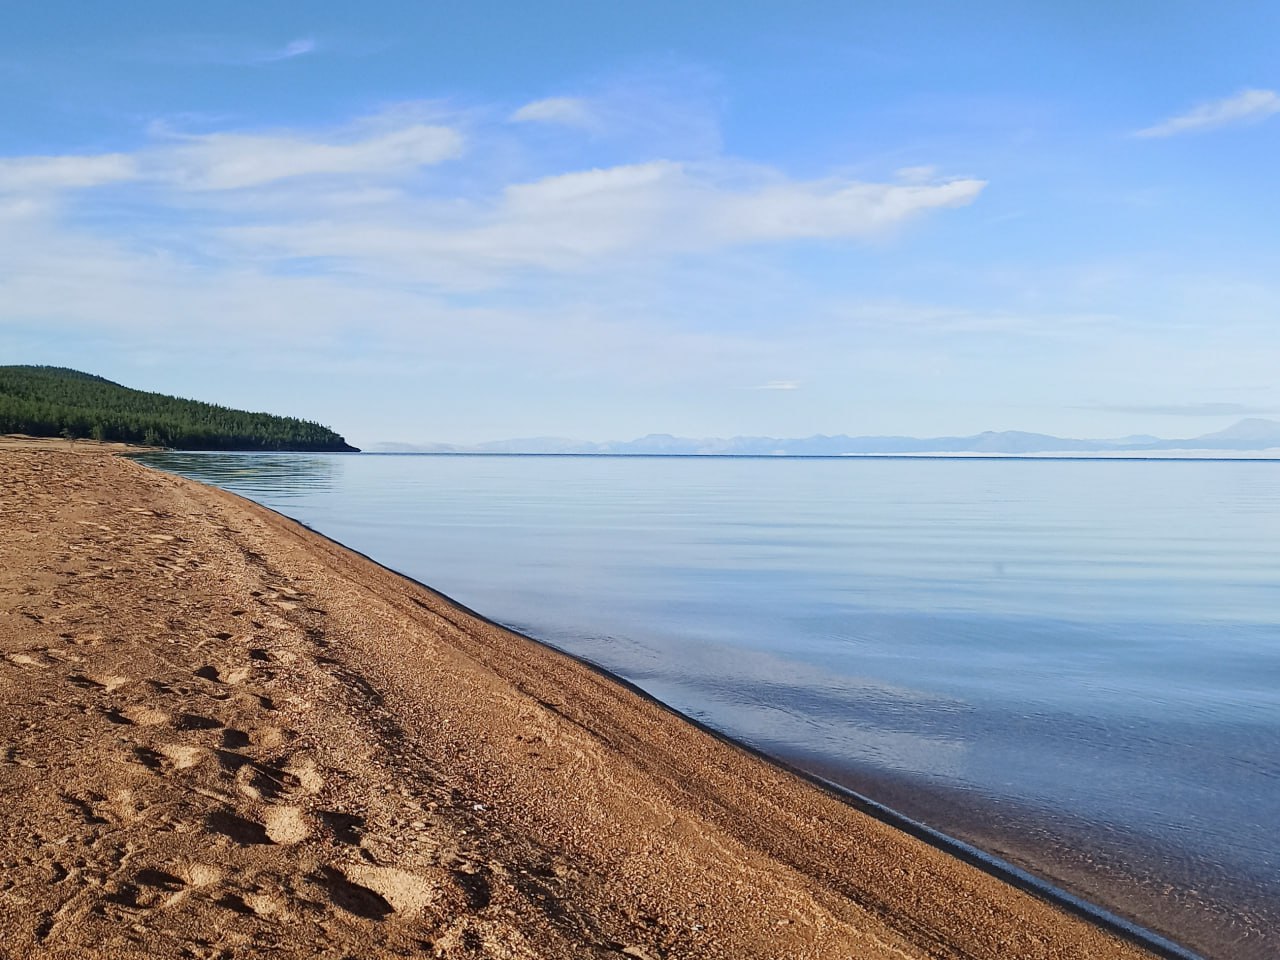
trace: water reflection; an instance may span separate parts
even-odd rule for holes
[[[135,458],[145,464],[219,486],[255,500],[278,502],[295,501],[317,493],[332,491],[343,470],[343,456],[293,453],[162,452],[139,455]]]

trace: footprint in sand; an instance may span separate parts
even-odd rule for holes
[[[290,733],[278,727],[267,725],[254,729],[250,734],[252,742],[255,746],[266,749],[273,749],[282,745],[290,739]]]
[[[64,663],[81,664],[86,662],[85,658],[71,652],[55,648],[45,648],[39,652],[46,658]]]
[[[222,748],[229,750],[238,750],[248,747],[251,743],[251,739],[249,734],[241,730],[231,728],[227,728],[222,731]]]
[[[234,776],[234,786],[239,793],[252,800],[270,802],[292,794],[298,786],[297,779],[277,767],[255,761],[250,757],[228,750],[216,750],[215,755],[223,769]]]
[[[174,744],[163,744],[158,749],[159,754],[169,761],[176,770],[188,769],[197,765],[205,756],[207,751],[199,747]]]
[[[182,713],[174,720],[174,728],[180,731],[221,729],[224,725],[222,722],[214,718],[192,713]]]
[[[320,772],[314,759],[304,755],[295,755],[283,768],[284,772],[296,778],[302,790],[309,794],[319,793],[325,785],[325,778]]]
[[[132,790],[122,789],[115,792],[112,796],[109,809],[119,822],[127,824],[135,822],[148,816],[146,803],[136,798]]]
[[[273,841],[264,825],[240,816],[226,809],[209,814],[205,822],[208,829],[229,838],[239,845],[272,845]]]
[[[323,888],[334,905],[357,916],[373,920],[381,920],[395,911],[393,906],[382,896],[372,889],[350,880],[340,869],[326,866],[311,878]]]
[[[111,722],[120,725],[133,725],[133,721],[126,717],[119,711],[113,708],[104,710],[103,715]]]
[[[96,805],[106,799],[103,795],[91,792],[82,796],[63,794],[62,799],[77,812],[87,825],[96,825],[109,823],[106,819],[97,814]]]
[[[359,846],[366,821],[362,816],[335,811],[321,811],[318,815],[320,819],[339,842],[354,846]]]
[[[171,718],[167,712],[142,704],[121,707],[117,712],[129,721],[140,726],[156,726],[169,723]]]
[[[26,667],[41,669],[45,669],[49,664],[28,654],[21,653],[5,654],[4,659],[16,665]]]
[[[92,791],[74,794],[68,793],[62,794],[62,799],[79,813],[86,824],[92,825],[109,824],[131,824],[142,818],[146,809],[145,805],[135,799],[132,790],[116,790],[111,797]]]
[[[107,889],[106,902],[125,907],[132,911],[142,910],[147,911],[158,908],[174,906],[188,895],[188,885],[182,877],[155,867],[147,867],[138,871],[130,881],[122,882],[110,881]]]
[[[274,842],[280,844],[288,844],[301,842],[310,836],[311,830],[306,817],[301,808],[290,806],[277,806],[268,810],[265,816],[265,829],[268,837]]]
[[[396,868],[356,864],[347,869],[349,877],[374,891],[389,903],[397,913],[409,916],[419,915],[428,908],[442,901],[456,902],[461,894],[463,899],[471,900],[459,883],[456,875],[440,868],[429,868],[427,873],[415,873]]]
[[[104,643],[104,637],[102,634],[89,632],[91,633],[75,634],[64,633],[60,635],[60,639],[77,646],[96,646]]]
[[[78,673],[67,676],[67,681],[73,685],[85,690],[112,692],[129,683],[129,679],[115,675],[104,674],[89,675]]]
[[[219,882],[223,877],[224,873],[222,869],[214,865],[200,862],[192,862],[178,867],[177,872],[189,886],[198,888],[208,886]]]
[[[259,917],[287,916],[286,902],[282,898],[263,893],[250,893],[242,896],[242,900],[246,907]]]

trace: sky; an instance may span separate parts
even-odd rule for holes
[[[228,2],[200,5],[134,0],[117,4],[18,0],[0,14],[0,361],[82,368],[130,386],[323,421],[360,446],[383,441],[466,443],[529,435],[606,441],[662,432],[685,436],[864,434],[951,435],[1010,428],[1084,437],[1201,435],[1245,416],[1280,416],[1280,59],[1280,4],[1169,2],[1070,3],[628,2]]]

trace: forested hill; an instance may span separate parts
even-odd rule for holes
[[[41,366],[0,366],[0,433],[18,433],[42,437],[84,438],[195,450],[273,450],[355,452],[340,435],[316,423],[293,418],[241,411],[206,403],[127,388],[100,377],[64,368]]]

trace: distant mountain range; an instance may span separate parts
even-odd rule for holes
[[[815,436],[793,439],[763,437],[685,438],[664,434],[653,434],[630,441],[583,442],[560,438],[542,437],[495,441],[476,445],[383,443],[371,447],[376,452],[399,453],[662,455],[791,456],[833,456],[929,454],[982,455],[1093,454],[1161,455],[1173,451],[1226,454],[1280,449],[1280,422],[1250,417],[1224,430],[1186,439],[1165,439],[1142,435],[1111,439],[1074,439],[1018,431],[984,432],[973,436],[922,438],[899,436]]]

